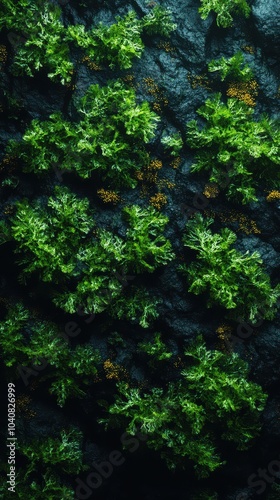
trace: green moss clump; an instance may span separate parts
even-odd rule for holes
[[[196,120],[190,121],[187,126],[187,142],[192,149],[196,150],[196,160],[191,168],[191,172],[210,171],[210,182],[216,183],[220,188],[227,188],[227,197],[235,201],[240,201],[244,204],[254,201],[258,201],[256,194],[257,187],[265,183],[277,189],[280,185],[279,165],[280,147],[280,133],[275,120],[271,120],[267,117],[263,117],[258,121],[253,119],[254,110],[238,99],[230,98],[225,104],[221,100],[221,94],[216,94],[213,98],[207,99],[204,105],[198,109],[197,113],[205,119],[205,125],[200,129]],[[229,178],[225,186],[225,177]]]
[[[150,35],[154,35],[169,36],[176,27],[172,20],[170,11],[160,6],[155,6],[151,11],[140,20],[137,17],[135,11],[130,11],[123,18],[116,16],[116,23],[108,26],[101,23],[97,26],[87,32],[82,24],[68,27],[67,32],[67,40],[74,42],[78,47],[82,48],[94,63],[98,65],[108,63],[111,70],[117,66],[123,69],[127,69],[131,68],[135,58],[140,58],[144,50],[143,34]]]
[[[232,247],[237,238],[234,232],[225,227],[220,233],[212,233],[209,227],[214,219],[204,220],[200,214],[187,223],[187,231],[183,239],[184,246],[197,251],[197,258],[195,262],[181,266],[181,270],[187,275],[189,286],[189,291],[197,295],[203,292],[208,292],[209,296],[207,305],[210,307],[215,304],[219,304],[227,309],[232,310],[234,318],[240,317],[255,323],[260,316],[265,319],[274,319],[277,310],[276,306],[277,300],[280,296],[280,284],[273,289],[271,285],[269,275],[263,271],[261,258],[257,252],[243,254]]]
[[[64,406],[66,400],[72,397],[81,397],[85,395],[84,389],[90,385],[97,372],[97,367],[100,360],[100,353],[89,344],[79,345],[73,350],[67,343],[67,335],[59,331],[58,327],[49,321],[40,320],[33,315],[21,303],[17,303],[10,307],[6,316],[0,323],[0,346],[5,364],[10,370],[10,376],[14,379],[20,376],[29,383],[29,375],[36,376],[40,375],[40,379],[49,381],[49,393],[56,395],[58,406]]]
[[[1,18],[0,25],[15,31],[17,36],[14,35],[18,45],[13,64],[13,70],[16,75],[26,74],[31,77],[42,68],[48,69],[48,77],[52,80],[61,82],[64,85],[70,83],[73,75],[74,68],[73,64],[70,60],[70,53],[68,43],[64,40],[65,34],[65,30],[61,20],[61,9],[49,2],[21,0],[14,2],[7,0],[2,0],[0,10]]]
[[[264,408],[267,397],[259,385],[247,380],[249,366],[235,354],[225,354],[207,349],[201,336],[184,352],[189,364],[181,373],[181,379],[176,382],[170,382],[165,388],[153,387],[147,394],[137,388],[131,388],[125,383],[118,383],[118,392],[115,403],[109,406],[109,416],[99,421],[107,426],[125,426],[127,432],[132,435],[140,431],[147,436],[147,446],[158,451],[171,469],[180,467],[185,468],[192,463],[198,477],[206,477],[224,463],[220,455],[217,443],[221,440],[232,441],[239,450],[245,450],[251,445],[261,428],[259,417]]]
[[[217,71],[220,75],[221,81],[230,80],[241,82],[247,82],[251,80],[254,76],[253,72],[249,65],[245,63],[243,54],[240,51],[230,58],[223,57],[219,59],[210,61],[208,65],[208,71],[212,73]]]
[[[216,15],[216,22],[219,27],[227,28],[232,26],[233,22],[233,14],[239,14],[244,15],[245,18],[248,18],[251,10],[246,0],[201,0],[201,6],[199,9],[202,19],[206,19],[211,12],[214,11]]]
[[[17,202],[16,206],[17,212],[12,221],[11,230],[12,236],[18,242],[17,252],[24,252],[25,256],[20,262],[24,267],[24,274],[29,274],[39,269],[42,281],[60,282],[63,276],[70,275],[74,276],[78,274],[76,255],[84,238],[91,232],[95,224],[92,213],[89,207],[89,202],[86,198],[80,199],[64,187],[56,186],[55,195],[49,198],[46,204],[38,200],[32,204],[27,199]]]
[[[152,300],[144,291],[139,302],[139,291],[128,288],[125,294],[126,304],[122,299],[123,284],[120,277],[154,271],[174,258],[171,243],[163,234],[168,218],[156,211],[153,207],[145,208],[134,206],[124,208],[123,212],[127,225],[126,234],[123,238],[104,229],[97,229],[94,236],[92,230],[95,224],[89,202],[86,198],[82,200],[65,188],[57,187],[54,196],[46,200],[37,200],[32,205],[26,201],[21,201],[16,204],[17,211],[11,222],[11,232],[14,239],[19,245],[15,250],[23,255],[20,262],[23,266],[22,279],[37,271],[44,281],[58,285],[52,294],[54,303],[69,313],[75,313],[81,306],[86,313],[99,313],[109,308],[113,316],[129,318],[133,320],[137,317],[141,325],[147,327],[149,323],[156,315],[156,299]],[[62,291],[68,284],[70,289],[66,292]]]
[[[148,157],[145,146],[154,136],[159,118],[151,109],[147,101],[140,104],[136,103],[136,93],[132,88],[128,88],[120,81],[114,81],[103,87],[96,85],[91,85],[77,106],[79,115],[81,119],[77,122],[71,122],[64,119],[61,113],[52,114],[47,121],[34,120],[24,134],[22,142],[11,141],[9,151],[23,160],[25,171],[39,173],[57,168],[64,172],[74,172],[84,179],[89,178],[94,171],[100,172],[101,176],[111,181],[113,185],[135,187],[137,183],[135,172],[147,163]]]

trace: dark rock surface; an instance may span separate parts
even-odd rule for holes
[[[207,74],[207,63],[215,58],[231,56],[242,49],[246,60],[253,68],[259,87],[259,94],[255,111],[257,117],[264,112],[275,118],[279,117],[280,53],[280,2],[276,0],[252,0],[252,15],[248,20],[238,19],[230,29],[218,29],[213,15],[203,22],[198,12],[199,2],[191,0],[166,0],[163,4],[171,9],[177,28],[170,38],[168,51],[160,47],[161,37],[149,38],[143,57],[135,61],[130,71],[109,70],[94,72],[81,64],[77,66],[76,87],[72,90],[53,84],[43,74],[32,78],[14,78],[8,61],[2,69],[0,91],[7,90],[16,102],[20,102],[21,112],[12,112],[3,96],[2,112],[0,116],[0,144],[3,156],[7,142],[11,139],[19,139],[32,119],[46,120],[52,112],[61,111],[71,118],[76,115],[73,106],[92,83],[105,84],[107,80],[133,73],[139,101],[148,99],[152,104],[155,100],[144,82],[144,78],[152,78],[160,90],[157,99],[161,107],[161,118],[156,137],[151,146],[151,153],[162,157],[164,163],[161,176],[176,185],[168,191],[168,204],[163,210],[170,220],[166,234],[171,240],[177,260],[166,267],[155,277],[147,277],[156,296],[161,296],[163,301],[159,308],[160,315],[155,324],[158,331],[171,341],[176,357],[198,332],[202,332],[209,343],[215,347],[217,340],[216,329],[224,320],[224,310],[218,309],[207,310],[204,299],[188,293],[185,280],[177,269],[183,258],[184,250],[181,240],[187,218],[187,210],[194,208],[194,196],[203,192],[208,177],[189,173],[194,154],[184,145],[180,166],[176,169],[170,166],[172,158],[167,159],[163,154],[160,140],[164,131],[179,131],[184,134],[187,121],[197,118],[196,111],[215,90],[215,82],[205,78],[200,85],[195,83],[195,77]],[[265,439],[276,448],[280,445],[279,422],[280,341],[279,315],[273,322],[265,322],[237,347],[237,351],[250,364],[252,380],[262,385],[271,395],[264,417],[263,441],[257,443],[253,451],[242,458],[232,456],[229,467],[204,483],[212,491],[218,491],[218,500],[243,500],[268,498],[269,484],[263,495],[256,495],[256,489],[248,487],[247,478],[260,466],[275,458],[272,450],[265,448]],[[186,473],[173,473],[167,470],[160,460],[152,454],[147,458],[142,449],[139,455],[127,458],[123,469],[113,475],[93,498],[105,500],[168,500],[195,500],[215,498],[211,496],[191,496],[199,485]],[[280,202],[267,203],[266,194],[261,190],[258,203],[245,207],[233,204],[233,208],[255,222],[260,232],[248,234],[240,229],[236,246],[240,251],[259,252],[267,270],[275,282],[279,282],[280,266]],[[103,361],[112,354],[113,361],[127,368],[133,380],[145,382],[146,372],[140,367],[135,345],[152,332],[133,325],[128,326],[118,321],[106,323],[85,327],[85,336],[102,352]],[[65,2],[61,1],[65,24],[82,23],[88,28],[100,22],[112,23],[117,15],[124,15],[132,7],[140,17],[149,11],[145,0],[117,1]],[[82,422],[81,426],[88,429],[85,453],[88,462],[103,460],[114,447],[122,449],[118,436],[113,448],[109,438],[105,445],[98,437],[96,421],[91,428],[92,410],[89,399],[72,414],[75,424]],[[60,423],[66,425],[66,415],[52,408],[48,409],[40,401],[36,407],[37,416],[28,426],[28,434],[44,436],[55,432]],[[0,186],[0,193],[3,200],[2,210],[17,197],[47,193],[54,179],[40,181],[35,187],[23,179],[14,192]],[[96,206],[96,218],[100,226],[122,234],[126,231],[119,211]],[[96,189],[66,175],[65,180],[78,191],[87,195],[96,202]],[[126,342],[111,353],[107,343],[109,334],[119,330]],[[133,191],[123,191],[124,203],[145,203],[140,197],[140,188]],[[230,208],[221,201],[210,200],[208,208],[218,212]],[[96,393],[103,397],[107,389],[98,386]],[[4,248],[0,246],[2,258],[8,259]],[[10,44],[4,34],[1,43]],[[235,230],[234,223],[228,222],[227,226]],[[70,408],[67,418],[71,422],[72,416]],[[5,276],[1,290],[9,279]],[[44,304],[45,312],[48,317],[48,309]],[[114,392],[110,385],[107,392]],[[14,286],[12,280],[7,286]]]

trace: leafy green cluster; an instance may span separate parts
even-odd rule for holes
[[[30,441],[21,442],[18,446],[17,452],[20,456],[20,459],[26,461],[25,465],[16,470],[16,485],[15,492],[9,494],[7,490],[6,475],[9,472],[6,464],[1,464],[0,467],[5,473],[2,484],[0,486],[0,495],[2,492],[4,498],[14,498],[22,500],[29,498],[33,500],[40,500],[43,498],[50,500],[55,500],[58,498],[65,500],[74,500],[75,495],[73,489],[68,485],[64,484],[67,480],[71,480],[73,475],[88,468],[83,465],[82,442],[82,433],[72,426],[67,430],[61,430],[59,437],[49,437],[46,439],[34,439]]]
[[[48,368],[42,376],[42,380],[51,380],[50,393],[55,394],[59,405],[63,406],[67,398],[85,396],[83,388],[90,384],[97,373],[97,366],[100,359],[99,353],[88,344],[77,346],[73,351],[68,345],[65,339],[66,335],[60,332],[53,323],[40,320],[32,315],[20,302],[9,308],[6,318],[0,322],[0,345],[5,365],[17,370],[19,374],[28,377],[29,371],[38,366],[39,371],[41,366]]]
[[[74,42],[77,46],[85,50],[89,57],[97,64],[101,64],[108,62],[112,70],[116,65],[123,69],[127,69],[131,68],[134,58],[141,58],[144,48],[144,44],[142,38],[143,34],[169,36],[176,26],[172,21],[170,12],[160,6],[156,6],[151,12],[139,20],[134,11],[129,11],[127,15],[123,18],[116,16],[116,23],[108,26],[101,23],[90,31],[85,31],[84,25],[69,26],[67,30],[67,39]]]
[[[201,0],[201,6],[199,9],[202,19],[206,19],[211,12],[214,11],[216,15],[216,22],[219,27],[227,28],[232,26],[233,22],[233,14],[239,14],[244,15],[245,18],[248,18],[251,10],[246,0]]]
[[[33,120],[30,126],[24,134],[22,143],[11,142],[9,150],[24,161],[24,169],[28,172],[33,171],[37,173],[55,168],[68,172],[76,172],[81,178],[87,178],[96,170],[100,171],[102,175],[120,186],[126,185],[132,187],[136,186],[135,172],[148,161],[145,146],[154,135],[159,118],[150,108],[148,102],[137,104],[135,90],[127,87],[120,81],[110,82],[107,86],[91,85],[80,102],[78,109],[81,120],[75,123],[64,119],[61,113],[52,114],[48,121]]]
[[[17,43],[19,44],[14,60],[14,70],[15,74],[25,74],[32,76],[43,67],[47,68],[49,72],[48,75],[51,80],[60,81],[63,85],[71,82],[73,70],[73,64],[70,60],[70,53],[68,44],[64,39],[64,27],[60,20],[61,16],[61,9],[49,2],[24,0],[20,0],[16,2],[9,0],[3,0],[1,3],[0,12],[1,18],[0,27],[4,26],[8,29],[15,30],[18,35]]]
[[[55,500],[58,498],[65,500],[74,500],[75,494],[72,488],[62,483],[62,479],[56,472],[51,470],[51,468],[47,467],[39,479],[38,476],[38,470],[36,478],[34,472],[32,479],[31,479],[29,474],[22,468],[16,473],[16,487],[15,492],[8,492],[7,489],[6,474],[9,472],[6,466],[2,466],[5,475],[3,475],[2,484],[0,484],[0,492],[3,496],[2,497],[8,500],[13,499],[25,500],[28,498],[32,498],[32,500],[40,500],[45,497],[49,500]]]
[[[124,18],[117,17],[114,24],[107,26],[101,23],[90,31],[85,31],[84,25],[75,25],[65,28],[61,20],[61,9],[51,2],[24,0],[14,2],[10,0],[2,0],[0,8],[0,29],[4,27],[10,30],[14,30],[13,41],[17,48],[13,67],[15,74],[26,74],[31,77],[42,68],[47,68],[49,79],[56,81],[60,81],[63,85],[70,84],[74,70],[74,66],[70,59],[69,42],[74,42],[77,46],[81,47],[96,64],[108,63],[112,69],[117,65],[122,69],[127,69],[131,67],[135,57],[140,58],[145,47],[141,37],[144,33],[151,34],[159,34],[163,36],[169,36],[176,26],[172,21],[170,12],[158,5],[148,14],[139,20],[134,11],[130,11]]]
[[[206,123],[204,127],[200,129],[196,120],[190,121],[187,126],[187,141],[190,146],[197,151],[195,164],[191,166],[191,171],[197,172],[206,170],[210,172],[210,181],[218,184],[221,188],[225,187],[225,176],[228,176],[227,198],[240,201],[244,204],[257,200],[256,191],[258,185],[267,181],[277,189],[280,185],[279,165],[280,149],[280,131],[275,120],[263,117],[259,120],[253,120],[254,110],[238,99],[230,98],[225,104],[221,100],[221,94],[216,94],[213,98],[207,99],[204,105],[198,109],[197,113],[205,119]]]
[[[123,210],[128,226],[126,237],[125,259],[130,268],[137,273],[145,271],[152,272],[161,265],[164,265],[174,257],[170,241],[163,235],[164,230],[168,221],[168,217],[161,214],[153,207],[145,208],[140,208],[137,204],[129,207],[125,207]]]
[[[39,269],[43,280],[57,282],[61,281],[62,274],[75,276],[77,272],[77,259],[76,255],[83,240],[92,230],[95,224],[92,213],[89,209],[89,202],[86,198],[80,199],[65,187],[55,186],[55,196],[48,198],[43,209],[41,201],[34,202],[33,207],[27,199],[17,202],[17,211],[16,216],[13,220],[11,229],[13,238],[18,242],[17,253],[23,249],[26,255],[20,262],[25,266],[24,273],[29,274]]]
[[[110,306],[108,310],[112,317],[120,319],[127,319],[131,321],[137,321],[144,328],[148,328],[151,322],[158,317],[157,305],[161,301],[153,297],[150,294],[144,287],[139,288],[137,287],[131,287],[127,293],[125,290],[116,299]]]
[[[125,237],[122,238],[104,229],[98,229],[95,236],[91,234],[95,223],[86,197],[81,200],[66,188],[56,187],[55,196],[44,201],[38,200],[31,204],[24,200],[16,204],[17,211],[12,220],[11,232],[18,245],[16,251],[24,254],[21,262],[24,266],[23,274],[28,275],[38,270],[43,280],[65,286],[70,284],[68,292],[58,291],[54,299],[54,303],[69,313],[74,313],[81,305],[87,313],[100,313],[110,306],[113,314],[119,317],[122,310],[125,317],[135,318],[135,314],[139,312],[141,324],[147,326],[148,318],[152,319],[156,315],[155,308],[156,302],[143,293],[138,305],[139,292],[128,291],[127,304],[120,305],[122,301],[120,297],[123,287],[121,276],[131,273],[152,272],[160,266],[166,264],[174,258],[170,241],[162,234],[169,219],[151,207],[143,209],[137,206],[127,207],[123,210],[127,226]],[[119,299],[117,312],[114,302]],[[76,289],[72,291],[74,286],[76,282]]]
[[[118,383],[118,394],[115,401],[109,408],[109,416],[99,421],[107,425],[126,425],[126,431],[133,436],[139,431],[147,435],[147,443],[150,448],[160,451],[161,457],[165,459],[170,468],[186,467],[189,459],[194,466],[196,473],[199,477],[206,477],[224,463],[221,458],[217,444],[221,439],[234,442],[239,450],[247,449],[251,444],[254,437],[258,435],[260,428],[259,414],[264,408],[267,396],[258,385],[247,380],[248,374],[248,365],[235,354],[225,354],[207,349],[200,335],[193,344],[186,350],[185,355],[189,361],[188,367],[181,372],[182,378],[178,381],[169,383],[166,388],[153,387],[150,392],[144,394],[137,388],[131,388],[125,383]]]
[[[168,219],[151,207],[143,209],[137,206],[132,206],[124,209],[128,225],[125,240],[105,230],[99,230],[98,242],[93,246],[91,242],[77,254],[77,258],[84,264],[83,275],[74,292],[61,294],[54,302],[68,312],[73,313],[80,304],[87,313],[101,312],[109,306],[112,316],[120,318],[124,317],[133,320],[140,314],[140,324],[146,328],[150,320],[156,316],[156,300],[151,298],[145,293],[140,294],[137,290],[130,289],[123,295],[123,285],[118,276],[133,273],[138,274],[145,271],[152,272],[161,265],[165,265],[174,257],[170,242],[162,234]]]
[[[146,353],[152,358],[158,361],[161,361],[169,359],[172,357],[172,352],[168,351],[166,346],[164,342],[162,341],[162,337],[160,333],[158,332],[154,334],[152,339],[148,341],[144,341],[139,344],[138,343],[138,348]]]
[[[197,260],[189,265],[182,265],[181,269],[187,276],[189,284],[189,291],[197,295],[203,292],[209,292],[208,308],[215,303],[233,311],[233,317],[240,317],[255,322],[260,317],[267,319],[273,319],[276,313],[276,304],[280,294],[280,284],[273,289],[271,285],[269,275],[262,270],[262,260],[257,252],[243,254],[232,247],[238,237],[233,232],[227,228],[222,229],[220,233],[212,233],[209,227],[214,219],[204,220],[200,214],[187,223],[187,231],[183,238],[184,245],[197,251]]]
[[[177,25],[173,23],[170,9],[166,9],[159,5],[156,5],[147,15],[142,18],[141,22],[143,29],[144,33],[148,35],[159,35],[169,37],[171,33],[175,30]]]
[[[39,440],[35,440],[31,442],[22,443],[19,448],[20,452],[28,458],[30,462],[27,471],[28,474],[34,471],[38,470],[38,462],[42,464],[56,468],[59,467],[61,471],[67,474],[77,474],[83,469],[82,460],[83,456],[82,451],[82,433],[75,428],[71,428],[69,431],[62,430],[59,438],[48,437],[47,439]]]
[[[177,156],[181,153],[180,152],[183,147],[183,140],[181,136],[180,132],[178,132],[171,135],[164,136],[161,140],[161,142],[164,146],[164,148],[168,150],[169,148],[171,156]]]
[[[254,76],[253,72],[249,65],[245,63],[243,54],[240,51],[230,58],[223,57],[219,59],[210,61],[208,65],[208,72],[218,72],[220,77],[221,81],[230,80],[241,82],[247,82],[251,80]]]

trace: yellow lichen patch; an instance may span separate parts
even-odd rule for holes
[[[0,47],[0,63],[4,64],[6,62],[7,58],[7,51],[6,46],[1,44]]]
[[[32,401],[31,398],[27,395],[21,395],[19,396],[18,396],[16,401],[17,409],[19,413],[23,413],[26,418],[29,419],[35,416],[36,416],[37,413],[28,407]]]
[[[256,106],[256,98],[258,94],[258,84],[255,80],[251,80],[247,82],[230,82],[227,92],[227,96],[238,99],[242,101],[249,106]]]
[[[203,195],[207,197],[205,198],[215,198],[217,197],[219,193],[219,189],[217,185],[218,184],[211,184],[206,184],[205,189],[204,187]]]
[[[232,333],[232,327],[224,323],[223,322],[216,330],[216,331],[219,341],[219,346],[218,344],[219,349],[224,351],[227,350],[227,346],[229,345],[229,341]]]
[[[193,89],[197,89],[199,87],[205,88],[207,90],[212,90],[211,85],[209,79],[206,74],[201,74],[203,75],[188,75],[188,77],[187,77]]]
[[[233,222],[231,223],[237,222],[239,226],[236,231],[241,231],[248,235],[251,234],[260,234],[261,232],[257,226],[256,222],[240,212],[234,211],[225,212],[217,213],[211,210],[205,210],[204,213],[209,217],[213,218],[218,217],[223,222]]]
[[[147,170],[158,170],[162,168],[162,161],[157,159],[153,159],[155,160],[152,160],[149,164],[147,168],[149,169]]]
[[[255,50],[253,46],[248,45],[244,45],[242,48],[242,50],[252,55],[255,53]]]
[[[266,198],[267,201],[269,202],[276,201],[280,199],[280,192],[276,190],[274,190],[270,192],[269,193]]]
[[[108,359],[104,361],[103,366],[105,373],[106,378],[109,380],[113,380],[113,379],[117,380],[121,380],[128,377],[128,374],[126,369],[120,365],[114,363],[109,359]]]
[[[121,79],[128,85],[133,88],[135,87],[135,76],[132,74],[128,74]]]
[[[91,70],[95,71],[99,71],[102,70],[102,67],[91,60],[89,56],[84,56],[82,60],[82,63],[85,63],[87,67]]]
[[[166,179],[160,179],[157,184],[157,186],[161,189],[165,188],[169,189],[173,189],[175,187],[175,183],[173,183],[170,181]]]
[[[181,158],[179,157],[174,158],[171,162],[170,165],[171,166],[175,169],[176,169],[180,166],[181,160]]]
[[[164,51],[173,55],[176,53],[176,49],[169,43],[171,42],[161,41],[158,44],[157,42],[157,47],[164,50]]]
[[[185,366],[183,360],[182,362],[182,358],[179,356],[177,356],[177,357],[173,364],[175,368],[183,368]]]
[[[152,107],[154,111],[160,113],[164,107],[168,105],[168,100],[164,93],[155,82],[152,77],[148,77],[143,79],[146,91],[153,97],[154,97],[156,102],[152,103]]]
[[[13,214],[14,210],[15,207],[12,205],[6,205],[6,206],[3,211],[3,212],[5,215],[9,215]]]
[[[108,190],[104,190],[106,189],[102,188],[98,190],[97,193],[100,199],[105,203],[111,203],[115,205],[116,204],[121,200],[120,196],[114,191]]]
[[[160,210],[164,207],[163,206],[167,204],[167,196],[162,193],[157,193],[157,194],[151,197],[149,201],[151,205]]]

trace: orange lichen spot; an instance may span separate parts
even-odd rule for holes
[[[209,79],[206,74],[201,74],[203,75],[188,75],[187,77],[189,81],[191,86],[193,89],[197,89],[199,87],[205,88],[207,90],[212,90],[211,85]]]
[[[5,215],[9,215],[13,214],[14,210],[14,206],[12,205],[6,205],[6,206],[3,211],[3,212]]]
[[[16,402],[18,412],[24,414],[24,415],[28,420],[37,415],[38,414],[29,407],[31,402],[32,402],[31,398],[27,395],[24,395],[26,394],[18,396]]]
[[[231,82],[226,93],[228,97],[235,98],[242,101],[249,106],[255,107],[256,103],[256,98],[258,94],[258,84],[255,80],[251,80],[247,82]]]
[[[128,373],[126,369],[120,365],[114,363],[109,359],[108,359],[104,361],[103,366],[105,373],[106,378],[109,380],[120,380],[128,377]]]
[[[177,356],[177,357],[173,364],[175,368],[183,368],[184,366],[184,362],[183,362],[181,357],[179,356]]]
[[[133,88],[134,88],[135,84],[135,76],[133,74],[129,74],[125,76],[122,79],[126,84]]]
[[[157,194],[151,197],[149,201],[151,205],[160,210],[164,207],[163,206],[167,204],[167,196],[162,193],[157,193]]]
[[[7,59],[7,55],[8,55],[6,46],[1,44],[0,47],[0,63],[4,64],[5,63]]]
[[[218,184],[210,183],[208,185],[207,183],[204,189],[203,194],[207,198],[215,198],[217,197],[219,193],[219,189],[217,185]]]
[[[276,190],[273,190],[267,195],[266,200],[269,202],[276,201],[280,199],[280,192]]]
[[[151,77],[147,77],[143,79],[143,80],[146,90],[151,96],[155,98],[155,102],[152,105],[152,107],[155,112],[161,113],[163,107],[167,106],[168,102],[168,100],[163,92]]]
[[[149,164],[147,168],[149,169],[147,170],[157,170],[161,169],[163,164],[162,165],[162,161],[158,159],[153,159],[155,160],[152,160]]]
[[[249,219],[249,217],[244,214],[240,212],[234,211],[230,211],[226,212],[216,213],[210,210],[205,210],[205,213],[212,218],[218,216],[221,222],[230,222],[234,223],[237,222],[239,226],[236,231],[241,231],[248,235],[251,234],[260,234],[261,232],[257,225],[255,220]]]
[[[157,42],[157,46],[159,49],[163,49],[166,52],[171,54],[172,55],[176,53],[176,49],[169,43],[171,42],[161,41],[158,44]]]
[[[162,112],[162,108],[159,102],[156,102],[152,104],[152,108],[155,112],[160,113]]]
[[[255,50],[253,46],[248,45],[244,45],[242,48],[242,50],[252,55],[255,53]]]
[[[180,166],[181,160],[181,158],[179,157],[174,158],[171,162],[170,165],[171,166],[175,169],[176,169]]]
[[[91,60],[89,56],[84,56],[82,60],[82,63],[85,63],[87,67],[91,70],[95,71],[99,71],[102,70],[102,67]]]
[[[121,200],[120,196],[114,191],[108,190],[104,190],[106,189],[102,188],[98,190],[97,193],[100,199],[105,203],[111,203],[115,205],[116,204]]]
[[[228,350],[229,342],[233,330],[232,327],[224,323],[223,322],[216,330],[216,332],[219,340],[219,344],[218,346],[222,351],[226,351]]]
[[[232,327],[223,323],[216,329],[217,336],[218,334],[219,339],[224,340],[228,339],[232,332]]]

